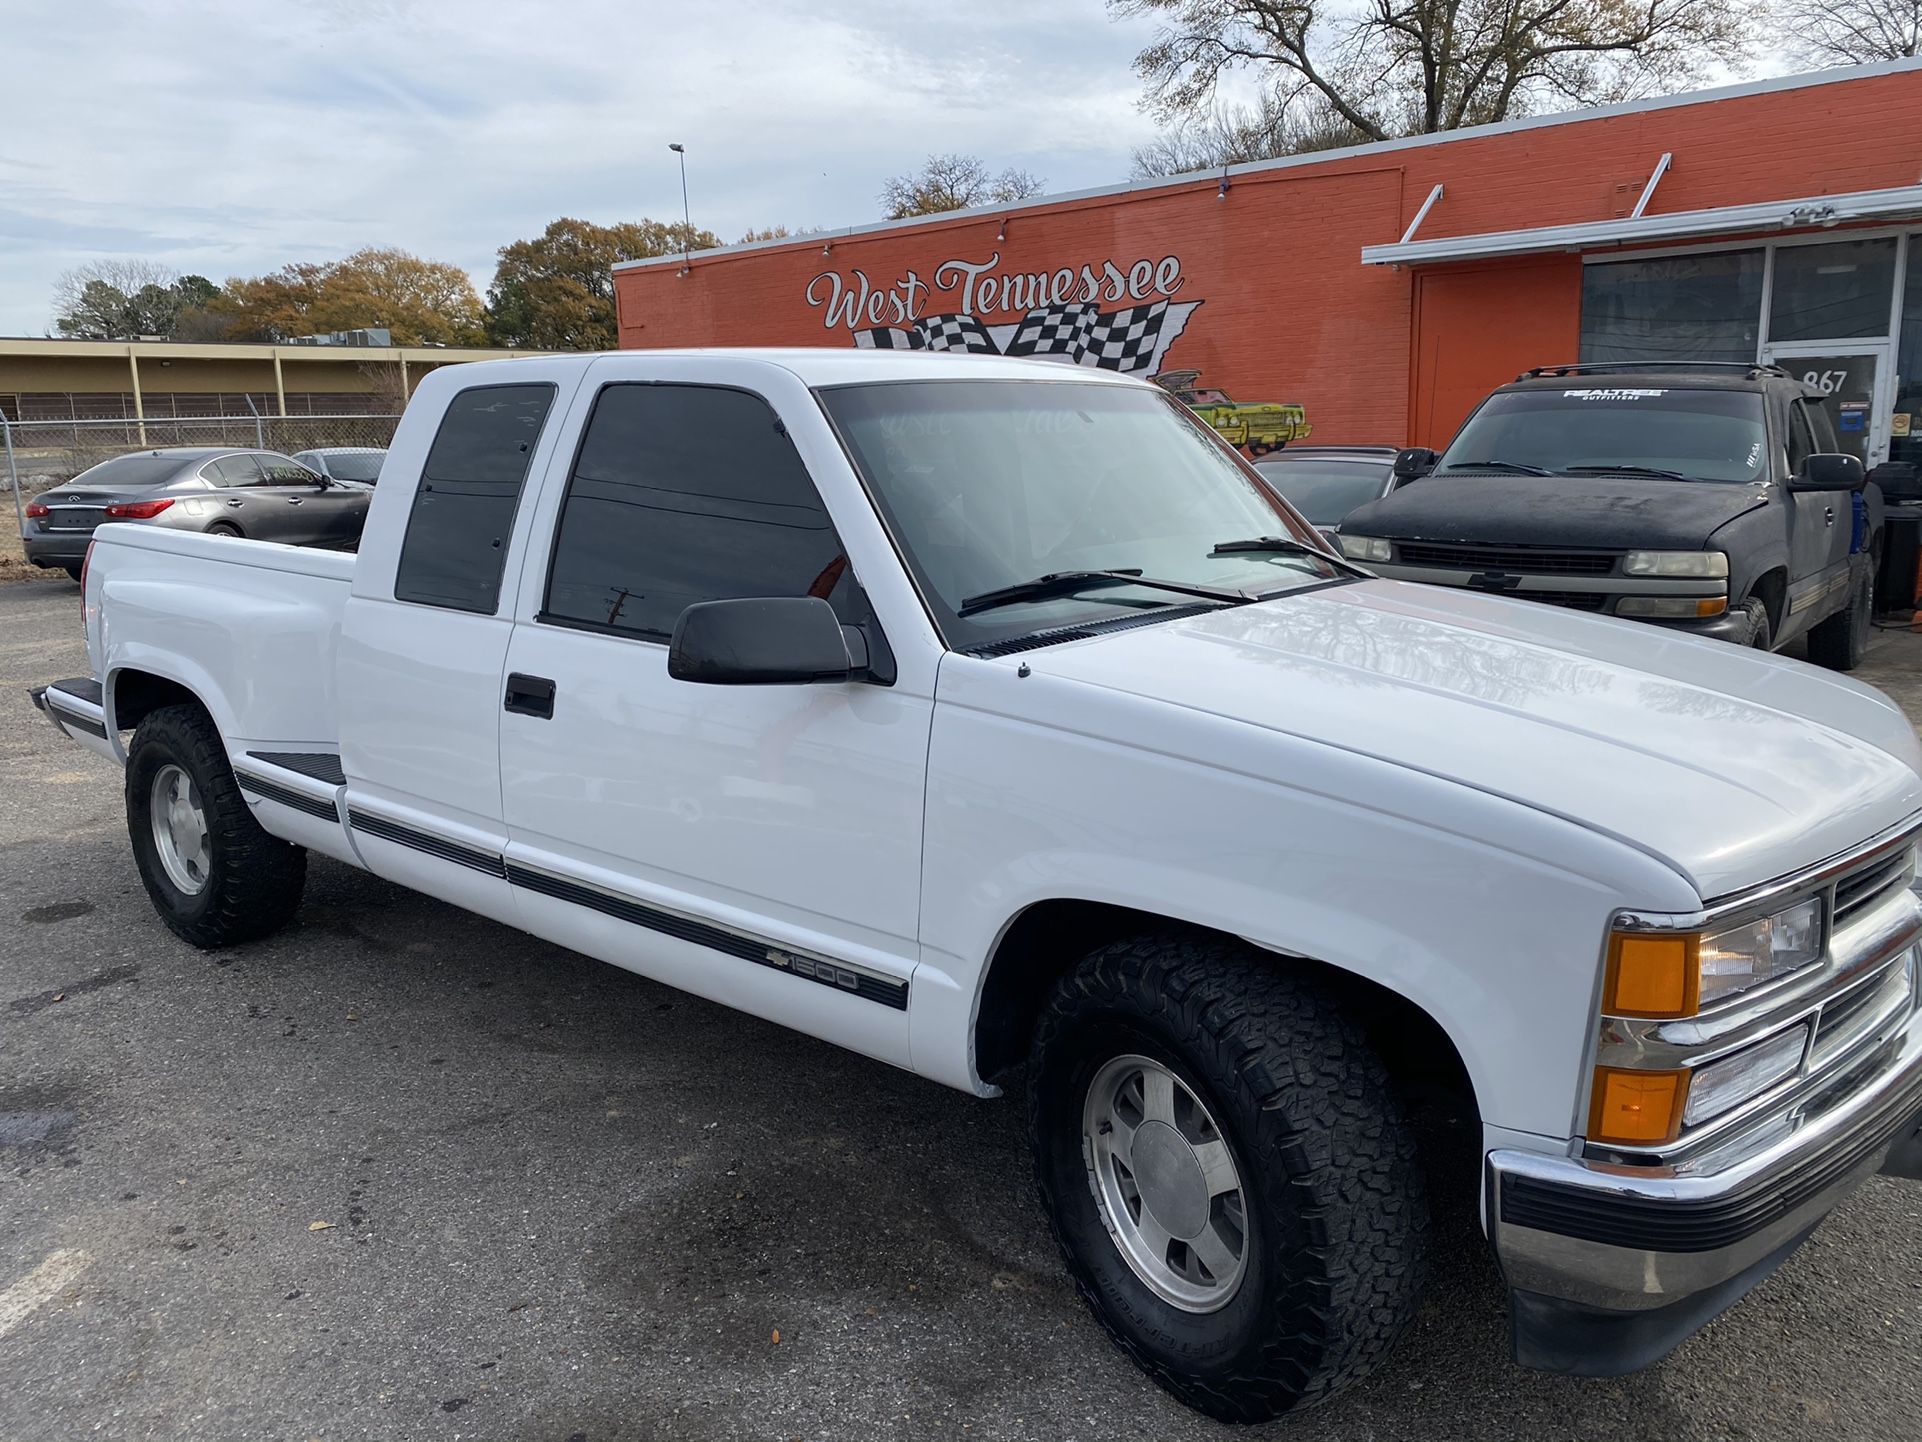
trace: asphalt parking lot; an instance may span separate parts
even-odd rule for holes
[[[523,1438],[1202,1438],[1231,1434],[1170,1402],[1107,1345],[1064,1281],[1032,1193],[1018,1097],[985,1104],[590,961],[315,857],[299,924],[271,941],[210,957],[177,942],[151,913],[129,860],[116,771],[59,738],[26,700],[26,686],[85,672],[75,590],[63,581],[0,586],[0,1360],[0,1437]],[[1576,1382],[1513,1369],[1497,1279],[1465,1217],[1440,1228],[1429,1298],[1415,1330],[1376,1377],[1322,1409],[1267,1430],[1291,1438],[1882,1438],[1914,1435],[1922,1408],[1922,1187],[1874,1180],[1857,1193],[1773,1279],[1660,1367],[1627,1379]],[[1922,717],[1922,634],[1879,633],[1866,672]]]

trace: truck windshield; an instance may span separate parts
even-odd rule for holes
[[[1043,630],[1223,602],[1109,580],[1078,589],[1058,583],[1032,588],[1027,583],[1068,573],[1130,570],[1162,581],[1262,596],[1343,575],[1320,556],[1276,550],[1211,554],[1222,541],[1279,534],[1319,546],[1319,539],[1176,401],[1149,390],[1086,381],[943,381],[859,385],[824,389],[819,395],[950,645],[964,650]],[[983,609],[966,603],[1011,587],[1034,591],[1033,598]]]
[[[145,452],[116,457],[93,466],[75,476],[69,485],[120,489],[151,487],[169,480],[183,469],[187,463],[181,456]]]
[[[1767,436],[1761,395],[1748,391],[1571,384],[1565,387],[1495,393],[1468,421],[1439,462],[1436,475],[1497,471],[1511,473],[1532,467],[1556,475],[1617,471],[1666,474],[1689,480],[1736,482],[1762,479],[1767,469]]]

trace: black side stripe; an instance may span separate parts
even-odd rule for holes
[[[338,754],[323,752],[249,752],[249,758],[300,774],[332,786],[345,784],[344,771]]]
[[[501,856],[474,848],[379,817],[349,808],[349,825],[354,829],[496,877],[506,877],[505,865]]]
[[[83,731],[98,738],[105,739],[107,734],[105,726],[103,722],[67,710],[55,701],[51,692],[49,698],[56,719],[62,726]]]
[[[600,912],[626,922],[746,961],[792,974],[898,1010],[908,1009],[908,984],[823,958],[796,953],[772,943],[761,942],[715,926],[508,862],[507,877],[513,885]]]
[[[290,808],[338,824],[338,815],[335,807],[327,802],[272,783],[244,771],[235,770],[236,779],[242,790]]]

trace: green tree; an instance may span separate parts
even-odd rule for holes
[[[94,261],[64,273],[55,284],[56,329],[65,337],[93,339],[121,339],[148,336],[180,338],[183,317],[203,310],[219,291],[202,276],[179,276],[156,262],[132,259]]]
[[[538,237],[516,241],[500,249],[497,270],[488,292],[487,327],[495,344],[559,350],[609,350],[618,344],[612,269],[619,262],[718,247],[722,242],[713,232],[648,219],[605,226],[573,218],[553,220]]]
[[[1163,23],[1154,41],[1135,58],[1149,104],[1167,121],[1205,114],[1213,104],[1219,79],[1232,72],[1253,72],[1284,109],[1306,104],[1370,140],[1444,131],[1560,107],[1601,104],[1677,87],[1744,59],[1757,0],[1363,0],[1348,6],[1329,0],[1108,0],[1111,13],[1124,18],[1155,16]]]
[[[1026,171],[1011,168],[992,176],[977,156],[951,153],[929,156],[915,173],[888,178],[878,200],[889,220],[946,212],[980,205],[1012,202],[1038,194],[1046,182]]]

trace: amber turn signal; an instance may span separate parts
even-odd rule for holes
[[[1654,1145],[1673,1141],[1679,1134],[1690,1080],[1687,1071],[1647,1071],[1596,1067],[1590,1108],[1589,1141],[1625,1145]]]
[[[1611,938],[1602,1009],[1606,1015],[1641,1018],[1675,1018],[1695,1015],[1699,1005],[1698,937],[1690,934],[1642,935],[1618,932]]]

